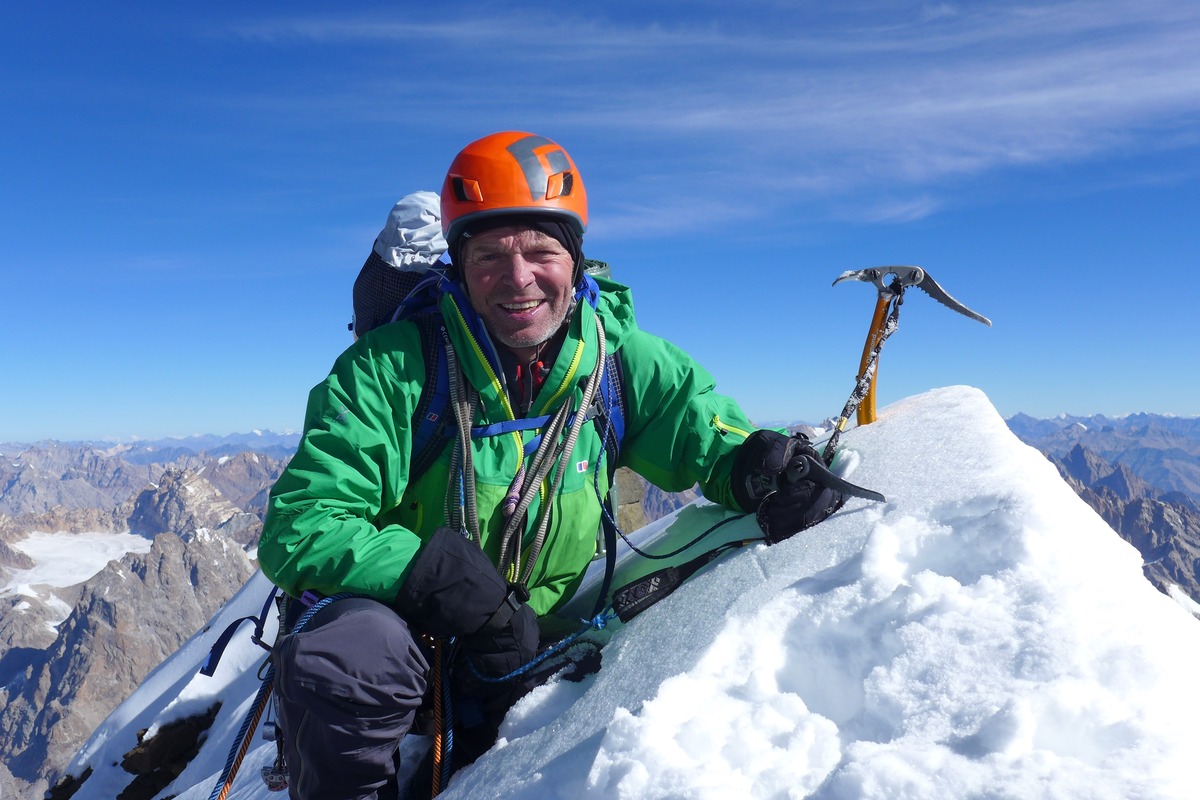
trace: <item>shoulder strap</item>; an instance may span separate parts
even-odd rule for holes
[[[603,439],[607,462],[610,485],[614,475],[625,431],[626,403],[624,387],[623,360],[620,350],[607,355],[605,369],[599,388],[601,400],[595,424]]]
[[[609,491],[602,500],[601,520],[604,538],[605,556],[605,571],[593,616],[598,616],[603,610],[607,600],[616,566],[617,539],[620,534],[616,520],[616,511],[612,502],[612,491],[621,444],[624,435],[626,401],[624,388],[623,362],[620,349],[606,356],[606,366],[599,389],[601,397],[600,410],[594,422],[602,438],[607,459],[607,472]]]
[[[450,396],[447,358],[441,340],[440,331],[445,327],[439,316],[432,314],[421,314],[414,319],[420,333],[422,351],[424,355],[426,376],[412,420],[413,436],[408,482],[411,486],[422,477],[442,453],[452,434],[449,424]]]

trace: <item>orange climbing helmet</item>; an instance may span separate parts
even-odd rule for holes
[[[568,223],[578,236],[582,236],[587,226],[587,200],[583,183],[572,159],[562,147],[549,139],[526,132],[508,131],[491,134],[469,144],[456,156],[448,171],[441,192],[441,224],[447,242],[453,244],[468,227],[487,218],[512,215],[549,217]]]

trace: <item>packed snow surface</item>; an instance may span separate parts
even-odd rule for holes
[[[853,480],[887,495],[885,504],[853,500],[835,518],[776,547],[750,546],[722,560],[666,600],[611,635],[600,672],[577,684],[556,680],[527,696],[510,712],[495,748],[452,781],[442,798],[462,798],[887,798],[1194,798],[1194,761],[1200,746],[1200,693],[1195,690],[1195,665],[1200,662],[1200,622],[1144,580],[1138,555],[1066,486],[1046,459],[1016,439],[981,392],[955,386],[910,398],[884,410],[875,424],[850,431],[842,441],[862,458]],[[150,678],[171,696],[148,690],[131,698],[95,735],[72,769],[94,765],[93,789],[117,785],[110,768],[153,716],[169,716],[178,695],[192,708],[216,694],[227,700],[200,757],[162,795],[198,800],[208,797],[254,689],[251,672],[260,660],[244,637],[215,679],[191,678],[204,648],[198,638]],[[229,797],[269,799],[257,772],[273,758],[274,746],[257,740]],[[202,638],[209,643],[228,619],[254,611],[262,592],[242,592]],[[717,511],[699,504],[653,526],[657,530]]]

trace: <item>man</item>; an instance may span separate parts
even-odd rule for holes
[[[310,393],[303,441],[272,493],[259,551],[263,570],[294,599],[353,594],[323,608],[298,632],[282,637],[274,653],[281,728],[285,739],[293,798],[394,797],[397,750],[430,687],[429,647],[417,637],[455,638],[455,764],[468,761],[492,744],[497,726],[522,687],[481,681],[474,674],[502,677],[532,660],[539,645],[538,619],[569,601],[593,556],[608,476],[603,435],[590,415],[607,354],[619,353],[625,409],[619,461],[668,492],[699,484],[707,498],[734,509],[755,513],[772,543],[819,521],[841,506],[841,495],[805,480],[787,480],[788,466],[815,454],[805,439],[756,430],[733,401],[714,392],[712,377],[674,345],[637,329],[628,288],[583,273],[582,238],[588,222],[584,183],[567,152],[550,140],[526,133],[504,131],[464,147],[451,165],[441,193],[442,224],[453,267],[438,299],[438,332],[433,342],[415,321],[401,320],[365,334],[336,361],[330,376]],[[428,468],[414,473],[413,435],[432,347],[447,353],[456,437]]]

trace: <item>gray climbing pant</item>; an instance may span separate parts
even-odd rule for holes
[[[411,727],[426,690],[429,665],[406,622],[387,605],[365,598],[347,598],[321,609],[299,632],[282,636],[273,652],[278,719],[285,744],[290,796],[293,800],[395,800],[399,744]]]

